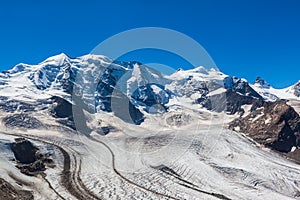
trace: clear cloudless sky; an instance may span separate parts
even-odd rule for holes
[[[21,62],[31,64],[36,64],[50,56],[64,52],[71,57],[77,57],[88,53],[103,40],[119,32],[134,28],[151,26],[152,27],[163,27],[173,29],[186,34],[198,41],[209,53],[221,71],[227,74],[245,78],[252,82],[257,76],[261,76],[275,87],[280,88],[291,85],[300,79],[300,0],[180,0],[154,0],[150,1],[136,0],[87,0],[83,1],[69,0],[34,0],[20,1],[13,0],[0,2],[0,70],[6,70]],[[143,55],[140,60],[143,62]]]

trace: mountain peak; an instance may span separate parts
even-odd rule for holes
[[[43,61],[42,63],[47,63],[60,66],[61,65],[66,61],[70,59],[70,57],[63,53],[53,56],[50,57]]]
[[[81,60],[94,60],[94,61],[96,60],[100,60],[104,62],[111,63],[114,61],[112,59],[108,57],[103,55],[93,54],[87,54],[79,57],[76,57]]]
[[[270,88],[270,84],[265,81],[262,77],[257,77],[254,84],[257,86],[259,86],[263,88]]]
[[[208,69],[206,69],[206,68],[202,66],[199,66],[191,70],[192,71],[197,73],[208,74]]]

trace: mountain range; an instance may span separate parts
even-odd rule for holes
[[[37,65],[19,64],[11,69],[0,73],[0,108],[1,128],[0,147],[4,153],[2,162],[4,175],[0,180],[6,184],[9,191],[0,190],[0,194],[6,193],[8,199],[25,194],[23,198],[66,199],[135,199],[232,199],[273,198],[300,198],[299,166],[300,158],[300,81],[287,88],[275,89],[259,76],[252,84],[243,78],[227,75],[216,69],[207,69],[201,66],[190,70],[179,69],[171,75],[166,75],[137,61],[114,61],[105,56],[91,54],[72,59],[63,53],[49,58]],[[42,181],[44,185],[39,192],[33,185],[26,185],[31,181],[28,176],[33,176],[35,184]],[[162,180],[155,183],[150,179],[152,175]],[[249,167],[257,159],[259,164]],[[184,151],[189,152],[187,157],[183,156]],[[101,165],[101,171],[97,170],[97,165]],[[268,173],[272,165],[274,170]],[[11,165],[18,166],[14,170]],[[195,159],[194,164],[188,164]],[[98,176],[94,181],[92,176]],[[214,183],[220,179],[220,184]],[[58,181],[55,176],[61,177]]]

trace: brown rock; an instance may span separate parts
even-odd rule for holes
[[[33,200],[34,198],[31,192],[22,190],[18,190],[15,188],[9,183],[4,180],[5,179],[0,178],[0,200]]]
[[[245,133],[258,142],[281,152],[290,152],[293,146],[299,145],[299,139],[296,134],[300,132],[300,118],[298,114],[291,106],[287,105],[285,101],[280,100],[275,102],[266,102],[259,108],[251,112],[248,116],[239,118],[230,123],[229,127],[234,130]]]

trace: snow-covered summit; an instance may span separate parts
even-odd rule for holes
[[[55,65],[59,65],[57,66],[63,65],[64,62],[66,62],[70,61],[69,55],[68,57],[66,54],[62,53],[54,56],[52,56],[48,58],[40,64],[45,63]]]
[[[169,80],[163,76],[160,72],[143,65],[137,61],[129,62],[124,62],[114,61],[105,56],[88,54],[77,58],[71,58],[64,54],[59,54],[51,57],[36,65],[18,64],[13,69],[6,72],[0,73],[0,95],[12,99],[27,102],[51,98],[53,96],[59,96],[72,102],[71,97],[73,93],[80,96],[87,105],[93,107],[98,106],[104,110],[108,109],[106,104],[115,89],[120,90],[126,96],[138,105],[144,102],[140,102],[141,99],[145,100],[154,99],[153,105],[160,102],[168,103],[169,92],[159,91],[158,88],[164,90],[164,86]]]
[[[5,96],[16,100],[29,101],[34,101],[38,99],[44,99],[56,95],[65,97],[70,96],[71,88],[72,87],[71,82],[74,82],[77,73],[80,69],[89,74],[94,74],[102,67],[110,64],[111,60],[104,56],[88,55],[77,58],[71,58],[62,53],[48,58],[42,62],[36,65],[30,65],[22,63],[18,64],[10,70],[0,73],[0,94],[1,96]]]
[[[221,87],[237,92],[243,95],[259,98],[263,97],[265,100],[272,101],[279,99],[298,99],[300,95],[300,82],[286,89],[275,89],[261,78],[257,78],[254,84],[250,84],[247,80],[227,75],[216,69],[207,69],[202,66],[188,70],[178,70],[171,75],[165,76],[158,71],[148,67],[136,61],[130,62],[115,61],[103,55],[94,55],[90,54],[75,58],[72,58],[62,53],[58,55],[50,57],[36,65],[30,65],[22,63],[17,65],[10,70],[0,73],[0,95],[9,98],[26,102],[49,98],[53,96],[59,96],[70,101],[73,91],[81,96],[86,103],[95,106],[104,107],[116,87],[137,106],[142,106],[150,107],[155,104],[167,104],[171,98],[184,96],[190,98],[194,101],[205,98],[209,94],[217,93],[213,91]]]
[[[259,77],[257,77],[254,84],[255,85],[258,87],[269,89],[271,87],[269,83],[266,82],[263,78]]]
[[[198,67],[193,69],[187,70],[181,70],[183,69],[178,70],[174,73],[167,77],[172,80],[181,80],[191,78],[193,78],[199,81],[211,81],[213,80],[217,82],[221,83],[225,77],[227,77],[228,76],[224,74],[218,70],[213,68],[209,69],[204,68],[206,67],[200,66]]]
[[[275,101],[279,99],[292,100],[299,100],[300,94],[300,81],[294,85],[287,88],[279,89],[277,89],[273,87],[263,80],[258,78],[253,85],[250,86],[261,95],[265,100],[270,101]]]

